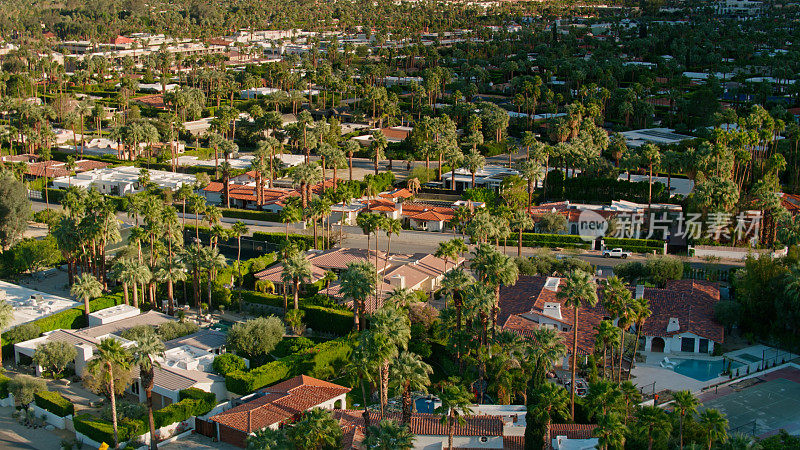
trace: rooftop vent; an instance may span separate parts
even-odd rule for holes
[[[554,292],[557,291],[558,288],[560,284],[560,278],[558,277],[548,277],[545,283],[544,288]]]

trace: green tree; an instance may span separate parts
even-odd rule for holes
[[[20,238],[27,227],[27,221],[31,214],[30,205],[25,187],[20,181],[9,172],[4,170],[0,174],[0,245],[4,250],[10,247],[16,240]]]
[[[342,273],[339,278],[340,286],[340,292],[343,297],[352,301],[352,307],[354,314],[354,328],[359,331],[365,329],[366,321],[365,303],[369,297],[375,290],[376,271],[374,265],[367,261],[355,261],[347,264],[347,268]]]
[[[409,450],[413,448],[414,442],[416,436],[412,433],[407,425],[398,423],[391,420],[382,420],[376,425],[370,426],[366,431],[366,435],[361,444],[364,449],[375,450]]]
[[[52,373],[54,378],[59,378],[62,372],[65,370],[69,363],[73,361],[77,355],[77,351],[74,345],[63,341],[49,341],[37,347],[32,361],[37,365],[41,367],[43,371]]]
[[[500,287],[504,285],[509,286],[515,284],[519,275],[519,269],[511,257],[501,253],[489,245],[481,244],[474,251],[474,257],[471,263],[471,268],[478,276],[478,280],[493,288],[495,293],[495,301],[492,310],[492,328],[493,334],[497,323],[498,308],[500,297]]]
[[[311,264],[303,252],[293,252],[286,257],[282,259],[282,272],[281,276],[284,283],[284,292],[289,282],[293,283],[293,293],[294,309],[299,309],[299,297],[300,285],[312,277]]]
[[[627,428],[619,418],[617,414],[610,413],[599,417],[597,426],[592,434],[598,438],[599,449],[606,450],[610,448],[619,449],[624,448]]]
[[[153,410],[152,391],[154,386],[155,368],[160,366],[158,358],[164,358],[165,347],[162,341],[154,335],[142,335],[133,350],[133,364],[139,367],[140,380],[146,394],[146,400],[148,411],[148,420],[151,438],[150,443],[151,450],[158,450],[156,430],[153,414]]]
[[[287,430],[287,436],[294,445],[296,450],[337,450],[341,448],[342,430],[337,420],[333,418],[332,413],[327,410],[315,408],[305,412],[299,420]]]
[[[47,390],[47,386],[44,380],[27,375],[19,374],[10,380],[8,384],[8,390],[20,404],[27,407],[34,399],[34,395],[35,393]]]
[[[642,435],[646,437],[648,450],[652,450],[654,442],[660,442],[668,438],[670,434],[672,426],[666,411],[656,406],[643,406],[638,409],[636,413],[636,427]]]
[[[89,301],[102,295],[103,286],[91,273],[82,273],[77,279],[70,289],[70,294],[84,302],[84,314],[87,319],[91,311]]]
[[[407,351],[403,351],[399,355],[393,362],[391,366],[391,377],[396,385],[400,388],[402,400],[402,423],[406,425],[410,424],[413,403],[412,400],[412,392],[427,392],[427,387],[430,383],[429,377],[433,372],[432,367],[426,363],[417,355]]]
[[[728,422],[724,414],[715,409],[706,409],[699,414],[698,423],[700,425],[702,432],[706,439],[707,447],[710,450],[713,444],[717,442],[723,443],[727,441],[728,435],[727,436]]]
[[[246,450],[295,450],[295,448],[289,440],[283,430],[275,430],[268,428],[262,428],[247,437],[246,446]]]
[[[584,305],[594,306],[598,301],[596,285],[590,274],[580,270],[576,270],[569,274],[566,278],[562,289],[557,293],[557,297],[564,302],[565,307],[572,307],[574,312],[573,329],[573,344],[570,367],[571,373],[571,415],[574,421],[575,413],[575,395],[576,389],[575,385],[576,377],[578,342],[579,308]]]
[[[697,409],[700,405],[700,402],[690,391],[686,390],[684,391],[680,391],[673,393],[674,402],[673,403],[674,410],[679,416],[679,445],[681,449],[683,449],[684,441],[683,439],[684,421],[687,414],[690,416],[697,413]]]
[[[227,346],[241,356],[245,357],[256,363],[261,362],[266,362],[269,354],[283,337],[285,333],[285,327],[282,321],[273,315],[268,317],[258,317],[234,324],[229,331],[227,338]]]
[[[540,424],[542,427],[542,434],[540,438],[543,442],[542,448],[546,449],[550,447],[550,429],[551,423],[555,420],[565,420],[569,418],[569,399],[566,390],[561,386],[549,382],[545,382],[534,388],[530,394],[528,406],[528,416],[534,418],[535,422],[527,424],[532,430],[532,434],[526,433],[525,448],[537,448],[536,443],[527,441],[534,439],[535,433],[535,424]]]
[[[87,369],[95,373],[102,372],[107,391],[109,393],[112,416],[112,421],[114,437],[114,448],[118,447],[119,439],[116,403],[116,391],[114,369],[116,367],[123,370],[129,370],[130,355],[118,339],[106,338],[101,341],[97,348],[97,357],[89,362]]]
[[[456,423],[462,426],[466,424],[466,417],[472,414],[471,404],[472,396],[464,387],[447,381],[442,387],[442,391],[439,395],[441,405],[435,409],[435,413],[442,415],[440,422],[448,427],[448,450],[453,450],[453,439]]]

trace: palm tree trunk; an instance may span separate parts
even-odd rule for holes
[[[299,288],[300,286],[299,279],[295,279],[294,282],[294,290],[293,294],[294,308],[295,310],[299,309]]]
[[[631,362],[631,366],[629,370],[627,375],[626,380],[630,380],[631,374],[632,369],[634,364],[635,358],[638,350],[638,346],[639,342],[641,329],[642,325],[637,324],[637,330],[636,339],[634,344],[634,348],[633,357]]]
[[[158,446],[154,421],[153,411],[152,390],[152,385],[146,388],[146,399],[148,411],[148,417],[150,432],[150,450],[158,450]]]
[[[110,362],[107,363],[107,367],[109,378],[109,390],[111,406],[112,420],[113,429],[114,437],[114,448],[117,448],[119,444],[117,418],[116,405],[115,392],[113,371],[113,367]]]
[[[618,370],[617,381],[619,384],[622,381],[621,376],[623,359],[624,351],[624,345],[625,333],[623,328],[621,328],[620,335],[620,350]]]
[[[572,363],[570,367],[571,373],[570,400],[571,404],[571,415],[574,422],[575,419],[575,396],[576,388],[575,384],[576,380],[577,348],[578,328],[578,308],[576,305],[574,308],[573,335],[573,340]]]

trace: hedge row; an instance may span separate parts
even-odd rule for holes
[[[534,233],[523,233],[522,236],[523,242],[553,242],[563,244],[582,244],[586,242],[581,236],[577,235]]]
[[[196,388],[190,388],[179,392],[179,402],[171,404],[153,413],[154,417],[155,427],[160,428],[168,425],[186,420],[191,417],[196,416],[201,416],[206,414],[214,408],[216,401],[216,396],[212,393],[206,392]]]
[[[328,378],[337,373],[347,363],[352,350],[352,344],[348,338],[341,338],[323,343],[309,349],[302,353],[263,365],[250,371],[234,371],[226,376],[226,386],[229,391],[241,395],[245,395],[263,387],[271,385],[297,375],[303,374],[320,378]]]
[[[74,414],[74,405],[66,398],[57,392],[45,391],[34,393],[34,401],[36,405],[45,410],[60,417],[66,417]]]
[[[347,310],[337,309],[308,304],[301,298],[300,305],[300,309],[305,311],[304,323],[313,330],[326,333],[330,333],[341,336],[348,334],[353,329],[353,313]],[[250,291],[241,291],[242,301],[250,303],[272,306],[278,308],[283,308],[284,303],[283,296]],[[292,301],[290,296],[288,302]]]
[[[286,241],[286,237],[285,233],[253,232],[253,239],[263,241],[267,243],[277,244],[281,244]],[[301,244],[303,249],[309,249],[314,247],[313,236],[290,233],[289,236],[289,240]],[[323,240],[320,233],[318,237],[319,242],[322,244]]]
[[[87,414],[83,414],[73,418],[74,431],[79,432],[97,442],[113,445],[114,439],[113,424],[103,419]],[[123,418],[118,421],[118,434],[120,442],[124,442],[129,440],[144,433],[146,428],[142,421],[128,418]]]
[[[241,219],[262,221],[271,222],[281,222],[280,214],[271,212],[229,208],[220,208],[223,217]]]
[[[36,325],[39,329],[40,333],[51,331],[58,329],[75,329],[82,328],[88,325],[84,313],[84,306],[82,304],[73,308],[29,322]],[[116,293],[100,297],[94,300],[90,301],[90,313],[123,303],[123,293]],[[2,338],[3,353],[6,353],[15,342],[9,342]]]
[[[621,238],[603,238],[606,247],[623,247],[627,246],[644,247],[651,247],[663,249],[664,241],[656,239],[643,239]]]
[[[569,243],[554,241],[527,241],[523,240],[522,245],[524,247],[550,247],[573,248],[579,248],[588,249],[591,247],[590,244],[585,242],[581,243]],[[513,245],[510,241],[508,245]]]

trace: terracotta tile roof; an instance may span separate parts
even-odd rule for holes
[[[450,221],[454,215],[454,209],[451,207],[444,207],[421,203],[405,203],[402,208],[402,215],[416,220],[427,221]]]
[[[282,201],[288,197],[297,196],[299,195],[298,191],[291,189],[267,188],[265,186],[262,190],[263,196],[263,205],[278,204],[283,206]],[[253,202],[257,202],[257,186],[235,184],[231,183],[229,186],[230,199],[244,200]],[[224,183],[213,181],[203,191],[222,193],[224,192]]]
[[[714,321],[713,307],[719,300],[719,289],[715,283],[695,280],[679,280],[668,283],[665,289],[645,288],[643,297],[649,300],[652,314],[642,327],[642,334],[648,336],[668,336],[688,332],[719,342],[724,342],[723,327]],[[553,321],[560,323],[558,330],[568,348],[572,348],[573,338],[574,309],[564,306],[564,302],[557,297],[557,292],[544,287],[547,277],[535,276],[521,276],[515,285],[501,288],[498,321],[504,329],[528,336],[539,326],[539,320],[544,317],[548,322]],[[583,354],[592,354],[594,347],[595,327],[605,318],[612,317],[602,305],[602,295],[598,287],[598,296],[600,300],[596,306],[580,308],[578,330],[578,353]],[[561,318],[559,319],[544,314],[544,303],[555,303],[560,305]],[[680,327],[679,331],[669,332],[665,331],[670,318],[678,318]],[[630,286],[631,293],[635,294],[635,287]]]
[[[404,130],[399,130],[395,128],[382,128],[380,130],[388,140],[397,140],[402,141],[406,139],[411,132]]]
[[[70,174],[66,167],[66,163],[57,161],[50,160],[50,161],[28,163],[27,174],[36,177],[64,177]],[[106,167],[111,164],[108,163],[90,160],[79,160],[75,161],[74,172],[78,173]]]
[[[283,265],[279,263],[254,274],[257,279],[270,281],[274,283],[283,283],[282,278]],[[324,277],[326,270],[311,264],[311,278],[307,282],[313,283]]]
[[[589,424],[551,424],[550,433],[551,440],[558,436],[565,436],[569,439],[589,439],[593,437],[593,432],[597,425]]]
[[[380,197],[388,199],[401,198],[408,198],[413,197],[413,193],[406,188],[397,188],[397,189],[379,194]]]
[[[160,94],[153,94],[135,98],[134,101],[151,107],[162,109],[166,108],[164,101],[163,95],[159,93]]]
[[[465,417],[466,424],[462,425],[456,424],[454,428],[454,436],[503,436],[503,420],[497,416],[476,415]],[[448,436],[448,426],[440,422],[441,416],[432,414],[413,413],[409,425],[411,432],[418,435],[433,436]],[[354,427],[363,429],[363,410],[334,410],[334,417],[340,421],[340,426],[349,428]],[[386,419],[400,421],[400,413],[385,413],[382,418]],[[378,423],[381,419],[379,412],[370,412],[370,423]]]
[[[305,411],[349,392],[350,388],[345,387],[302,375],[260,390],[254,399],[211,417],[210,420],[234,429],[247,433],[258,430],[294,417]]]

